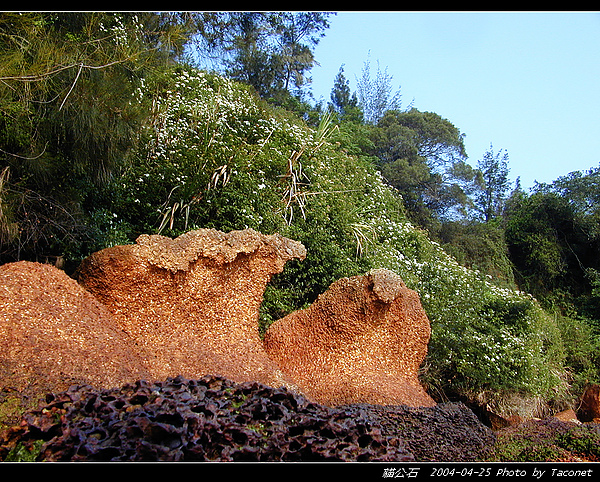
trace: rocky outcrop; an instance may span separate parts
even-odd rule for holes
[[[385,269],[337,281],[310,306],[273,323],[262,341],[258,332],[259,310],[267,283],[290,259],[306,257],[303,245],[277,235],[268,236],[249,230],[226,233],[208,229],[193,231],[174,239],[161,236],[141,236],[135,244],[104,249],[84,260],[77,273],[79,283],[53,266],[24,262],[0,266],[0,402],[8,389],[39,396],[49,392],[46,408],[26,412],[0,451],[3,458],[19,446],[39,448],[38,438],[45,441],[38,460],[473,460],[484,456],[491,442],[490,434],[464,406],[435,404],[420,384],[417,373],[427,351],[431,328],[418,296],[394,273]]]
[[[600,423],[600,385],[594,384],[587,387],[581,399],[579,410],[579,418],[585,422],[592,422]]]
[[[494,437],[490,429],[482,425],[470,410],[461,404],[440,404],[431,408],[385,407],[361,404],[334,408],[313,403],[288,389],[268,387],[255,382],[237,383],[218,377],[207,376],[194,381],[178,377],[155,383],[139,382],[128,384],[118,389],[98,390],[91,387],[72,387],[67,391],[49,396],[44,406],[26,413],[21,424],[0,437],[0,460],[10,460],[18,450],[36,461],[169,461],[299,461],[375,461],[384,462],[445,461],[453,462],[481,460],[488,456],[493,447]]]
[[[400,278],[389,270],[375,270],[365,276],[340,279],[309,308],[299,311],[271,325],[263,344],[258,331],[259,310],[267,283],[291,258],[303,259],[307,253],[301,244],[278,235],[266,236],[251,230],[224,232],[205,229],[189,232],[175,239],[153,235],[140,236],[135,244],[103,249],[84,260],[77,273],[78,283],[53,266],[22,262],[0,267],[0,299],[3,310],[0,316],[0,398],[6,390],[20,391],[37,385],[38,395],[66,388],[73,383],[86,383],[99,388],[109,388],[139,379],[160,380],[175,376],[196,379],[206,375],[222,376],[237,382],[259,382],[273,387],[289,386],[310,399],[331,406],[351,403],[406,404],[412,406],[436,405],[419,384],[417,373],[426,353],[430,333],[429,322],[414,291],[408,290]]]
[[[294,312],[270,326],[264,340],[267,353],[302,392],[311,399],[330,406],[363,402],[372,404],[422,406],[434,406],[435,402],[425,392],[418,379],[418,370],[426,355],[430,332],[430,325],[416,292],[407,288],[398,275],[388,270],[375,270],[366,275],[339,279],[308,308]]]
[[[225,233],[209,228],[189,232],[175,239],[156,235],[141,235],[134,245],[118,246],[94,253],[81,264],[78,274],[78,281],[106,306],[145,356],[153,378],[158,379],[179,375],[194,379],[207,374],[224,376],[239,382],[252,381],[280,385],[281,381],[277,365],[266,355],[258,331],[259,310],[266,285],[274,274],[281,272],[287,260],[305,258],[305,249],[301,244],[278,235],[262,235],[250,229]]]
[[[491,429],[480,422],[471,409],[460,402],[439,403],[432,407],[413,407],[402,405],[385,406],[361,404],[339,407],[345,411],[353,410],[357,417],[365,418],[375,425],[381,428],[381,432],[384,437],[396,436],[400,438],[408,451],[419,461],[456,462],[473,462],[488,459],[493,452],[496,437]]]
[[[63,390],[74,383],[87,383],[101,387],[119,386],[130,380],[148,377],[149,372],[133,341],[121,328],[107,308],[76,282],[62,271],[50,265],[21,261],[0,266],[0,388],[4,393],[18,392],[25,398],[50,391]]]
[[[495,432],[496,437],[495,460],[503,462],[600,462],[600,424],[592,423],[580,423],[576,421],[564,421],[554,416],[543,419],[532,419],[526,420],[519,424],[503,428]]]

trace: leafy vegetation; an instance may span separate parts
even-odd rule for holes
[[[260,330],[287,313],[310,303],[335,280],[377,268],[393,269],[419,294],[432,323],[432,337],[422,379],[438,397],[461,397],[511,414],[567,404],[589,383],[599,380],[600,279],[597,181],[600,170],[571,174],[529,194],[507,185],[508,154],[489,150],[475,168],[468,164],[461,131],[436,113],[401,108],[385,73],[371,79],[365,69],[359,94],[351,93],[341,69],[333,85],[331,105],[309,105],[305,79],[314,61],[311,50],[327,27],[326,15],[205,13],[191,14],[0,14],[0,261],[66,259],[66,270],[74,269],[84,256],[108,246],[133,242],[142,232],[174,236],[202,226],[225,230],[252,228],[267,234],[276,232],[302,242],[308,250],[306,261],[289,263],[265,291]],[[192,63],[222,62],[220,72],[202,70]]]
[[[494,455],[492,460],[503,462],[535,462],[544,461],[548,462],[581,461],[597,461],[600,454],[600,434],[596,426],[586,424],[578,425],[561,422],[553,418],[541,421],[532,421],[526,422],[517,428],[508,428],[499,431]]]

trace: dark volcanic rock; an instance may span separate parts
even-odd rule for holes
[[[0,439],[0,460],[7,460],[18,446],[35,446],[34,441],[45,440],[36,460],[55,461],[344,461],[410,461],[415,460],[397,437],[383,435],[379,426],[353,409],[333,409],[313,403],[285,389],[273,389],[255,382],[236,383],[220,377],[206,376],[198,380],[190,380],[179,377],[156,383],[140,382],[126,385],[122,389],[96,390],[88,386],[73,387],[67,391],[49,396],[47,405],[24,415],[20,426],[12,429]]]
[[[441,403],[433,407],[386,406],[368,405],[355,405],[351,407],[370,420],[381,427],[383,435],[400,437],[417,461],[464,462],[483,460],[492,453],[496,437],[490,428],[482,424],[472,411],[462,403]]]

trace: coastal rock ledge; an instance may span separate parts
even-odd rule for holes
[[[83,261],[73,278],[53,266],[25,261],[0,265],[0,400],[16,394],[30,400],[68,389],[72,385],[89,385],[99,389],[110,389],[140,380],[153,382],[179,376],[194,380],[206,376],[221,376],[237,383],[256,382],[273,387],[286,387],[316,403],[332,406],[360,403],[432,407],[436,405],[419,383],[417,373],[426,353],[431,329],[417,293],[407,288],[399,276],[389,270],[374,270],[365,275],[337,280],[307,309],[297,311],[271,325],[263,341],[259,333],[259,312],[266,286],[274,274],[281,272],[288,261],[307,257],[303,244],[278,235],[264,235],[250,229],[225,233],[212,229],[197,229],[174,239],[157,235],[141,235],[134,244],[111,247],[94,253]]]

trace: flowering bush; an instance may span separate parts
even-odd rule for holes
[[[262,319],[263,325],[309,303],[339,277],[361,274],[372,268],[388,268],[398,273],[408,286],[419,293],[432,324],[432,335],[424,378],[427,384],[488,403],[509,394],[548,398],[558,395],[563,386],[562,345],[557,329],[529,295],[497,286],[490,278],[461,266],[436,243],[408,222],[400,195],[385,183],[369,161],[347,154],[332,141],[336,127],[326,115],[318,129],[311,129],[288,113],[264,104],[247,88],[218,76],[180,68],[146,86],[138,95],[151,106],[151,116],[141,135],[139,145],[122,176],[111,187],[110,202],[96,214],[107,225],[107,239],[123,240],[114,229],[122,225],[131,239],[144,232],[159,232],[174,236],[192,228],[213,227],[223,230],[253,228],[266,234],[277,232],[306,244],[307,260],[289,263],[282,274],[275,277],[266,292]]]

